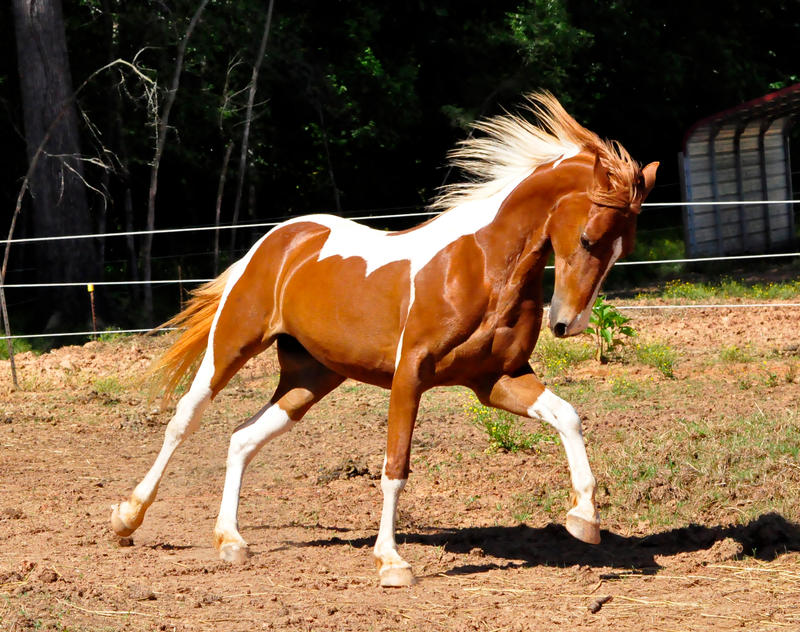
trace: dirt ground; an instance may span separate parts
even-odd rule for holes
[[[17,358],[23,390],[11,392],[8,362],[0,364],[0,627],[5,630],[538,630],[800,630],[800,504],[800,464],[791,445],[771,478],[749,480],[737,488],[737,499],[703,505],[669,503],[669,488],[640,499],[625,495],[621,484],[601,466],[623,429],[630,444],[656,445],[676,425],[748,414],[788,414],[800,424],[800,311],[796,308],[629,311],[640,337],[665,342],[680,352],[674,380],[640,364],[585,362],[550,380],[554,390],[597,385],[575,405],[583,417],[590,457],[600,484],[604,540],[594,548],[572,539],[563,528],[570,479],[560,445],[530,452],[486,452],[487,437],[464,417],[471,397],[461,389],[441,389],[425,395],[415,435],[411,479],[399,502],[398,543],[420,581],[408,589],[379,589],[371,555],[382,503],[379,484],[388,402],[385,391],[348,382],[316,406],[294,430],[266,446],[247,470],[239,524],[254,553],[243,566],[219,562],[210,540],[222,487],[228,437],[234,426],[263,405],[277,381],[275,357],[269,351],[244,368],[209,410],[199,431],[178,451],[142,527],[128,541],[115,537],[109,526],[110,505],[125,499],[156,456],[169,415],[149,403],[140,380],[150,361],[165,347],[162,339],[130,337]],[[618,407],[609,386],[621,375],[631,383],[648,383],[647,396]],[[738,349],[758,359],[736,363],[719,362],[720,349]],[[555,505],[532,503],[521,516],[518,503],[525,493],[557,498]],[[640,516],[661,498],[668,516],[658,523]]]

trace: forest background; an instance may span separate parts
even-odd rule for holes
[[[18,209],[14,238],[238,224],[240,229],[11,245],[6,284],[209,278],[236,259],[267,229],[246,227],[317,211],[359,216],[423,212],[439,186],[461,177],[447,167],[446,152],[468,134],[471,121],[516,107],[527,90],[550,89],[580,122],[605,137],[617,139],[641,162],[661,161],[657,187],[649,201],[680,201],[677,155],[688,127],[701,118],[799,81],[800,3],[793,0],[673,0],[580,0],[415,0],[404,2],[205,0],[16,0],[0,4],[0,232],[5,236]],[[85,286],[6,290],[13,327],[33,332],[88,324],[90,318]],[[101,326],[150,327],[175,312],[186,288],[146,283],[95,292]],[[641,234],[680,242],[681,209],[653,208],[641,217]],[[424,218],[370,221],[380,228],[403,228]],[[20,190],[30,185],[17,210]]]

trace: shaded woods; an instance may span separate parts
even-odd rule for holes
[[[271,2],[207,0],[125,3],[118,0],[17,0],[0,8],[0,146],[0,233],[7,234],[22,181],[39,146],[43,148],[22,207],[14,237],[230,224],[236,218],[240,226],[319,210],[346,213],[419,211],[442,184],[460,176],[446,169],[445,155],[473,119],[514,107],[523,91],[542,88],[555,92],[580,121],[603,135],[620,140],[641,161],[661,160],[663,172],[652,200],[677,200],[679,193],[675,156],[686,128],[703,116],[796,81],[795,50],[800,4],[778,0],[759,2],[571,2],[567,0],[466,1],[440,0],[407,3]],[[11,249],[7,283],[188,278],[207,278],[236,258],[264,229],[88,240],[41,246],[18,244]],[[7,289],[11,322],[27,332],[88,323],[89,311],[84,287],[40,291]],[[155,285],[152,297],[139,287],[97,292],[100,324],[148,326],[176,311],[181,288]],[[642,217],[645,225],[675,225],[680,215],[661,213]],[[115,60],[125,60],[92,78],[74,100],[73,91],[99,68]],[[57,117],[50,140],[41,141]]]

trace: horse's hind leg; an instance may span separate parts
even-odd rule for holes
[[[166,428],[164,441],[157,457],[150,469],[134,490],[129,500],[113,507],[111,521],[113,530],[120,536],[128,536],[141,525],[146,511],[155,499],[159,485],[170,459],[179,445],[198,428],[200,419],[212,396],[211,379],[214,369],[211,354],[207,353],[187,393],[181,397],[176,407],[176,411]]]
[[[226,475],[220,510],[214,531],[214,543],[222,560],[232,562],[244,561],[248,554],[247,544],[238,531],[238,508],[241,483],[245,468],[264,444],[288,430],[299,421],[311,406],[340,384],[345,379],[320,364],[293,338],[281,337],[278,341],[278,354],[281,370],[279,384],[269,403],[250,419],[238,427],[232,435],[228,451]]]

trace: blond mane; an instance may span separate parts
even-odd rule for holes
[[[595,153],[608,173],[610,189],[591,191],[592,199],[598,204],[623,208],[627,207],[635,197],[639,166],[618,142],[604,140],[578,123],[564,109],[556,98],[547,91],[527,94],[523,109],[535,116],[535,123],[517,114],[505,114],[476,122],[472,127],[485,135],[464,139],[449,153],[450,163],[467,174],[469,181],[444,186],[431,205],[434,209],[447,210],[471,201],[485,199],[524,177],[537,167],[587,151]]]

